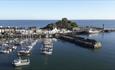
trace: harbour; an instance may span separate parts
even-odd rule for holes
[[[115,68],[113,66],[115,62],[114,61],[114,42],[115,36],[114,38],[115,33],[113,32],[105,33],[107,32],[103,32],[101,33],[96,34],[98,35],[90,34],[84,35],[80,35],[80,37],[87,39],[92,39],[96,41],[101,43],[102,44],[101,48],[97,49],[93,49],[81,47],[80,45],[77,45],[68,41],[65,41],[57,38],[55,42],[53,42],[53,45],[51,44],[50,43],[50,47],[52,45],[52,49],[50,49],[51,53],[50,55],[46,54],[41,54],[42,50],[44,51],[45,50],[46,52],[46,47],[43,47],[43,43],[42,41],[44,40],[44,36],[40,38],[39,37],[29,36],[12,37],[0,37],[1,41],[0,43],[11,43],[12,46],[12,42],[13,40],[14,42],[13,46],[14,45],[18,47],[13,51],[9,53],[0,53],[0,67],[1,69],[10,70],[29,70],[27,69],[34,70],[39,70],[37,69],[44,70],[49,70],[53,69],[57,70],[61,69],[65,69],[70,70],[68,69],[77,70],[75,69],[82,70],[84,69],[89,70],[89,69],[96,70],[105,70],[105,69],[109,70],[114,70]],[[13,66],[12,62],[16,59],[19,57],[17,56],[21,56],[23,60],[24,59],[28,59],[30,60],[28,65],[18,66]],[[26,54],[24,55],[18,54],[18,52],[24,53],[23,52],[19,51],[26,48],[26,49],[30,50],[28,48],[31,44],[31,43],[35,42],[36,40],[36,44],[32,47],[30,56]],[[49,46],[49,45],[46,44],[46,46]],[[51,40],[54,38],[50,38]],[[25,48],[24,47],[25,45]]]
[[[32,55],[30,57],[30,61],[31,61],[30,65],[18,67],[13,67],[11,63],[13,61],[14,57],[17,58],[14,55],[14,53],[10,53],[9,55],[5,54],[6,55],[0,54],[1,58],[1,60],[7,60],[5,61],[0,61],[1,65],[0,63],[0,68],[5,69],[17,70],[21,69],[24,70],[33,69],[31,70],[39,69],[43,70],[45,69],[49,70],[50,69],[56,69],[71,68],[72,70],[79,69],[94,69],[94,70],[101,69],[96,66],[100,66],[102,70],[104,70],[108,68],[109,69],[114,69],[113,65],[114,63],[114,48],[113,50],[114,46],[113,46],[114,44],[113,39],[114,37],[109,38],[108,36],[113,35],[115,34],[113,33],[110,34],[100,35],[98,37],[96,36],[92,37],[100,41],[102,41],[102,42],[104,46],[104,47],[100,49],[94,50],[83,48],[80,47],[73,44],[69,43],[65,41],[61,41],[59,40],[55,43],[54,44],[53,52],[51,56],[43,55],[42,56],[40,52],[41,48],[40,50],[41,45],[39,41],[38,42],[36,46],[35,45],[32,51]],[[106,42],[110,41],[111,43],[109,44]],[[90,63],[92,64],[92,68],[91,65],[87,65]],[[102,38],[103,40],[100,39]],[[77,65],[78,67],[75,66]],[[105,38],[106,36],[106,40]],[[12,57],[13,55],[13,59]],[[58,64],[58,68],[57,66]],[[88,61],[89,60],[91,61]],[[94,68],[95,66],[95,69]]]
[[[115,70],[115,17],[115,1],[113,0],[0,0],[0,70]]]

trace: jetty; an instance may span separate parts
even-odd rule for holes
[[[115,32],[115,28],[104,28],[103,32]]]
[[[58,38],[62,40],[69,41],[67,42],[75,43],[77,45],[88,48],[93,48],[93,49],[102,47],[101,43],[96,41],[97,40],[89,39],[85,39],[85,38],[74,35],[70,34],[62,34],[58,35]]]

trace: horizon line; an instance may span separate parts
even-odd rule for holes
[[[61,20],[63,18],[59,19],[0,19],[1,20]],[[115,20],[115,19],[72,19],[66,18],[69,20]]]

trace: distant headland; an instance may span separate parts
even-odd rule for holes
[[[77,23],[67,19],[68,18],[62,18],[62,20],[58,20],[57,22],[48,24],[48,25],[43,28],[44,29],[46,29],[51,30],[55,28],[62,29],[72,30],[73,28],[78,27]]]

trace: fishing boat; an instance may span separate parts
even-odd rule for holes
[[[20,59],[16,59],[11,63],[15,66],[19,66],[28,65],[30,64],[30,60],[28,59],[24,59],[18,58]]]

